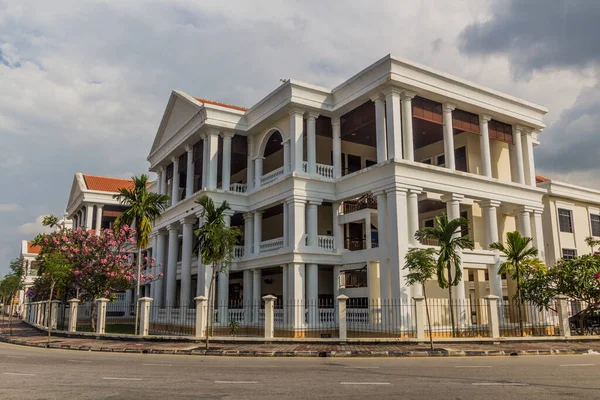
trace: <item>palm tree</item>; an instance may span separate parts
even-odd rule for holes
[[[432,278],[436,272],[437,263],[435,259],[435,248],[417,249],[414,248],[409,250],[405,257],[405,264],[404,268],[408,269],[409,273],[406,277],[407,285],[421,284],[425,303],[426,314],[430,340],[430,346],[431,350],[434,350],[429,309],[427,301],[426,286],[426,282]]]
[[[590,236],[585,238],[585,241],[588,246],[590,246],[592,256],[594,253],[594,247],[600,244],[600,240],[596,240],[593,236]]]
[[[169,196],[147,191],[148,175],[142,174],[139,178],[136,176],[132,176],[133,188],[120,188],[114,198],[120,201],[121,204],[129,207],[115,220],[115,231],[124,224],[131,225],[135,223],[136,227],[137,261],[136,307],[135,318],[135,329],[136,335],[138,330],[139,316],[139,306],[141,266],[141,257],[142,249],[148,247],[153,226],[161,218],[161,214],[165,211],[168,205]]]
[[[507,259],[502,263],[498,271],[498,275],[506,274],[516,281],[517,287],[517,291],[516,295],[520,334],[523,337],[523,332],[521,288],[522,278],[533,270],[541,268],[544,268],[544,264],[538,257],[538,249],[532,246],[531,247],[532,237],[522,237],[518,231],[507,232],[506,246],[500,242],[491,243],[490,248],[501,251]]]
[[[435,227],[425,227],[418,230],[415,234],[415,238],[420,241],[429,240],[437,241],[440,247],[437,251],[438,256],[436,270],[438,285],[442,288],[448,288],[450,314],[453,337],[455,334],[455,321],[454,317],[452,287],[456,286],[461,283],[462,279],[461,262],[461,249],[473,249],[474,244],[471,238],[467,235],[462,236],[461,232],[469,227],[467,219],[461,217],[449,221],[446,215],[444,214],[436,217]]]

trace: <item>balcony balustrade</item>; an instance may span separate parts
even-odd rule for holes
[[[235,183],[234,183],[230,185],[230,191],[236,193],[246,193],[247,191],[247,184]]]
[[[261,186],[268,185],[268,184],[273,182],[283,175],[284,173],[284,169],[285,168],[281,167],[261,176],[260,180],[261,182]]]
[[[282,237],[281,237],[269,240],[260,242],[260,253],[264,253],[276,251],[282,248],[284,243],[284,238]]]
[[[335,252],[335,239],[333,236],[319,235],[318,238],[318,247],[323,249],[328,252]]]

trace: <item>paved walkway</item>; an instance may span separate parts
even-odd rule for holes
[[[49,342],[46,334],[18,320],[13,320],[12,335],[9,331],[8,319],[0,321],[0,341],[19,345],[88,351],[167,354],[215,355],[228,356],[293,356],[316,357],[417,357],[440,356],[497,356],[600,353],[600,341],[563,342],[553,341],[536,342],[482,343],[442,343],[435,345],[435,350],[431,351],[428,344],[380,343],[376,344],[282,343],[210,343],[210,348],[206,351],[204,343],[188,341],[184,342],[170,341],[135,340],[112,340],[88,338],[73,338],[53,336]]]

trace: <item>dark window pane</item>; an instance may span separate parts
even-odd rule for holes
[[[559,227],[561,232],[573,233],[572,219],[571,212],[571,211],[566,209],[562,209],[558,208]]]

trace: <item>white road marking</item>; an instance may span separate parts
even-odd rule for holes
[[[214,381],[215,383],[222,384],[256,384],[259,382],[255,381]]]
[[[92,363],[92,361],[84,360],[70,360],[72,359],[66,361],[71,362],[89,363]]]
[[[508,382],[509,383],[495,382],[480,382],[478,383],[472,383],[472,385],[479,386],[530,386],[526,383]]]
[[[390,385],[390,383],[386,382],[340,382],[341,385]]]
[[[466,366],[456,365],[455,368],[490,368],[493,367],[488,365],[476,366]]]
[[[172,366],[172,364],[168,364],[154,363],[144,363],[141,365],[150,366]]]
[[[24,359],[27,357],[21,356],[7,356],[7,358],[20,359]]]
[[[106,380],[117,380],[134,381],[142,381],[142,378],[130,378],[112,377],[104,377],[101,379]]]
[[[380,367],[376,366],[367,366],[363,367],[343,367],[346,369],[377,369]]]
[[[35,374],[27,373],[17,373],[6,372],[2,373],[5,375],[9,375],[26,376],[35,376]]]
[[[560,367],[582,367],[589,366],[593,366],[596,364],[562,364],[564,365],[560,365]]]

